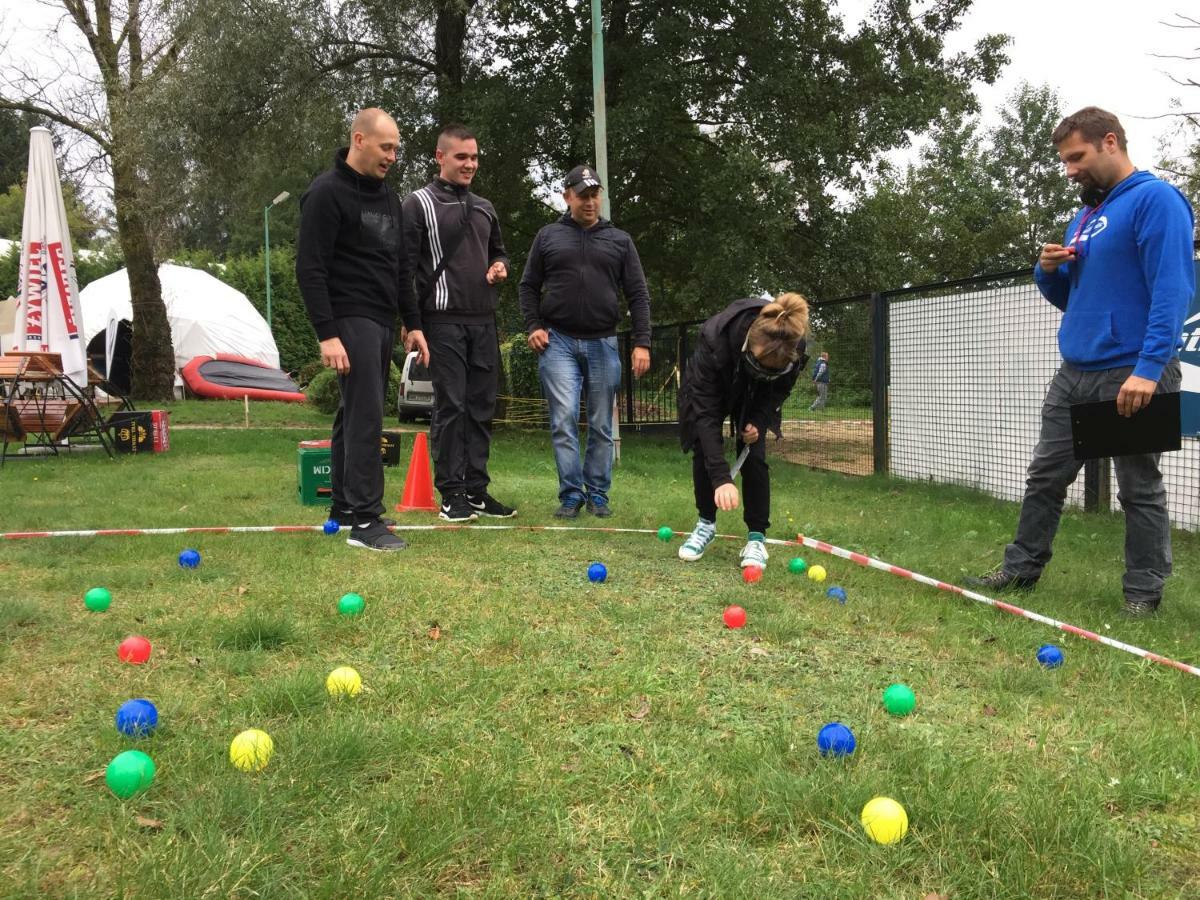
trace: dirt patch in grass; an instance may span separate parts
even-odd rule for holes
[[[870,419],[860,420],[788,420],[783,423],[781,440],[771,445],[771,453],[787,461],[820,469],[856,475],[868,475],[873,473],[873,426]]]

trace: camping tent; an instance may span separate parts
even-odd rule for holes
[[[279,354],[271,332],[265,320],[242,293],[203,271],[173,264],[162,264],[158,270],[170,328],[177,374],[194,357],[204,355],[231,354],[257,360],[274,368],[279,367]],[[106,344],[112,348],[117,332],[117,322],[133,320],[127,271],[122,269],[89,284],[81,293],[85,334],[90,342],[97,334],[106,333]]]

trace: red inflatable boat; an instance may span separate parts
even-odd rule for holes
[[[306,397],[286,373],[256,360],[229,354],[219,354],[215,357],[206,355],[194,357],[180,372],[190,393],[202,398],[271,400],[289,402],[305,402]]]

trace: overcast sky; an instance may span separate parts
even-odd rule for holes
[[[1200,111],[1200,87],[1185,88],[1173,83],[1167,73],[1200,81],[1200,59],[1191,62],[1157,59],[1151,54],[1200,55],[1200,27],[1187,30],[1167,26],[1182,12],[1200,20],[1200,4],[1193,0],[1136,0],[1121,5],[1119,13],[1101,12],[1102,3],[1058,2],[1043,0],[977,0],[950,44],[953,51],[968,50],[983,35],[995,32],[1010,34],[1014,41],[1007,50],[1011,60],[997,86],[976,86],[986,123],[995,122],[995,112],[1023,79],[1038,85],[1048,82],[1058,93],[1067,112],[1094,103],[1120,115],[1129,137],[1131,158],[1140,167],[1149,168],[1158,160],[1157,141],[1172,130],[1173,121],[1153,118],[1171,112],[1173,99],[1183,100],[1185,110]],[[0,0],[0,41],[9,38],[6,56],[13,58],[32,57],[43,44],[39,33],[61,19],[61,6],[36,0]],[[837,5],[851,30],[856,27],[874,0],[838,0]]]
[[[1127,133],[1132,161],[1141,168],[1150,168],[1157,159],[1157,140],[1173,128],[1173,121],[1149,118],[1172,112],[1171,99],[1182,99],[1187,110],[1200,111],[1200,87],[1185,88],[1173,83],[1167,73],[1200,81],[1200,59],[1191,62],[1157,59],[1151,54],[1200,55],[1200,26],[1186,31],[1162,23],[1180,21],[1175,14],[1184,13],[1200,21],[1200,4],[1193,0],[1135,0],[1118,4],[1032,0],[977,0],[949,44],[954,52],[970,49],[984,34],[1005,33],[1013,38],[1007,50],[1010,61],[996,86],[976,86],[985,122],[995,122],[995,112],[1024,79],[1036,85],[1048,83],[1056,90],[1067,113],[1088,105],[1102,106],[1120,116]],[[838,5],[848,25],[855,26],[872,4],[871,0],[839,0]],[[1101,12],[1104,7],[1120,12]]]

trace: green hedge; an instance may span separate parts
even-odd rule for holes
[[[529,348],[524,335],[517,335],[501,346],[503,364],[507,374],[507,394],[512,397],[538,399],[543,396],[538,371],[538,355]]]
[[[333,369],[324,368],[309,381],[306,391],[307,401],[325,414],[336,414],[340,399],[340,395],[336,375]],[[386,418],[394,414],[398,397],[401,374],[400,369],[394,364],[390,364],[384,414]]]

